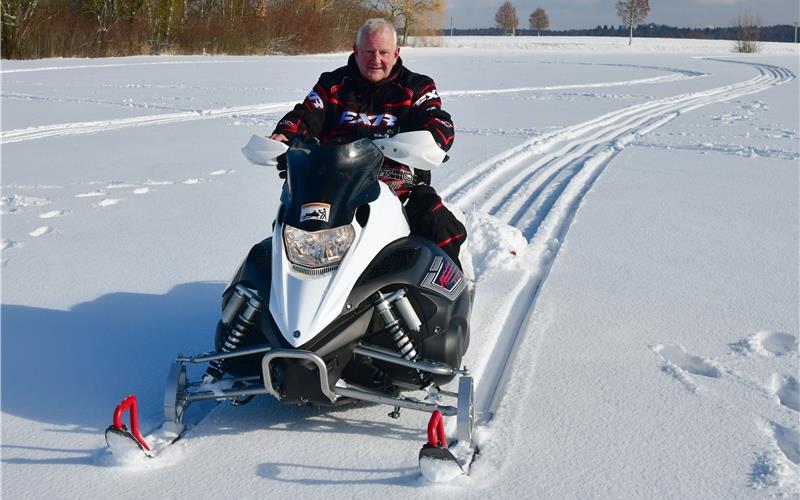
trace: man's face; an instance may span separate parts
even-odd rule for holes
[[[394,46],[392,34],[387,30],[380,30],[364,37],[360,45],[354,45],[355,60],[362,76],[370,82],[376,83],[388,77],[399,56],[400,48]]]

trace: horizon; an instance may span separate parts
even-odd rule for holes
[[[800,8],[795,0],[765,0],[755,10],[749,1],[742,0],[674,0],[665,4],[652,1],[650,13],[641,24],[651,24],[693,29],[735,27],[737,16],[748,13],[759,18],[761,26],[796,25],[800,16]],[[519,29],[528,29],[528,17],[535,8],[541,7],[547,12],[550,22],[549,30],[556,31],[591,29],[601,26],[618,26],[624,23],[617,17],[613,0],[520,0],[510,2],[515,6],[519,22]],[[448,0],[445,9],[445,29],[450,29],[451,25],[455,29],[485,29],[494,27],[494,15],[504,0]]]

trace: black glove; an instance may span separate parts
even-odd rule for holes
[[[276,158],[277,163],[277,167],[279,178],[286,179],[287,175],[287,170],[288,166],[287,161],[287,153],[283,153]]]
[[[428,170],[419,169],[415,169],[414,174],[414,184],[421,184],[430,185],[431,179],[431,172]]]

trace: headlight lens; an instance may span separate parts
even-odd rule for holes
[[[341,226],[336,228],[311,232],[305,231],[285,224],[283,231],[283,237],[288,259],[296,265],[311,268],[327,267],[337,264],[345,255],[355,238],[355,232],[352,225]]]

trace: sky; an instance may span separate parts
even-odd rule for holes
[[[759,16],[763,25],[792,24],[798,20],[798,0],[650,0],[651,11],[645,22],[683,27],[729,26],[735,24],[737,14],[747,12]],[[615,12],[616,0],[511,0],[517,12],[521,28],[527,28],[529,14],[539,6],[549,14],[550,29],[559,30],[575,28],[592,28],[598,25],[617,25],[621,23]],[[493,27],[495,13],[504,0],[447,0],[446,27],[451,24],[456,28]]]

